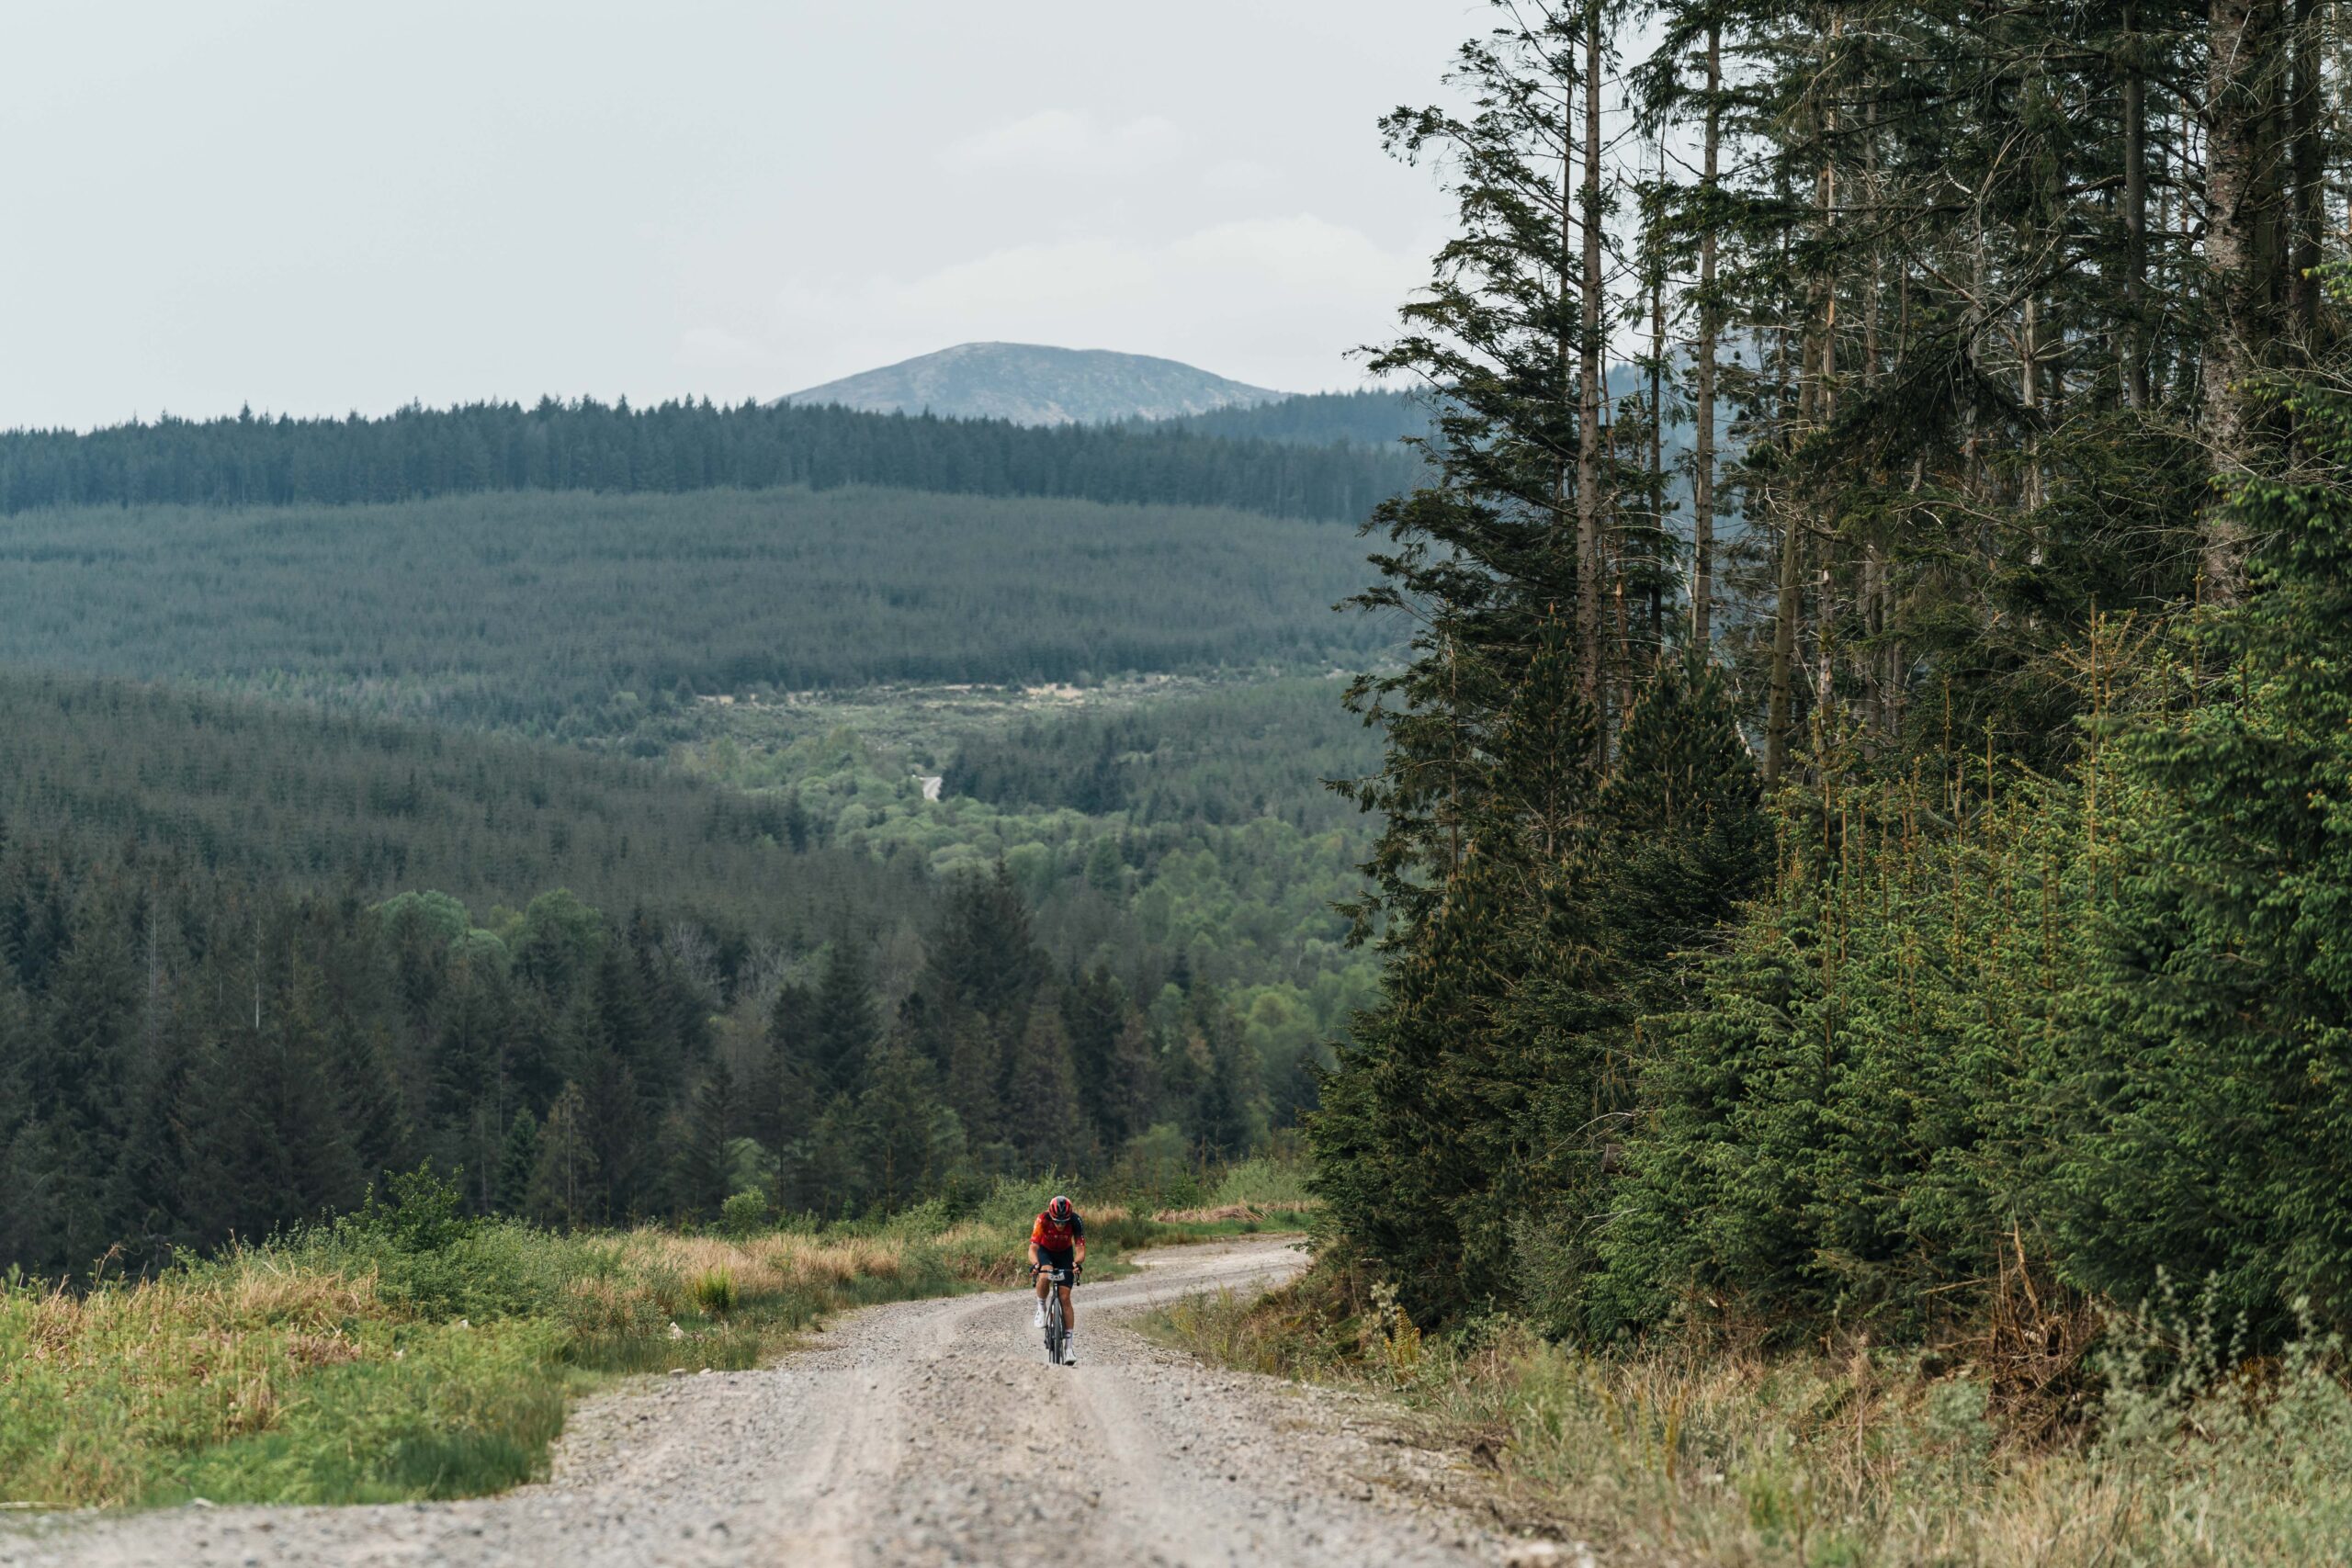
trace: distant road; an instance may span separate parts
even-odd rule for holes
[[[1503,1562],[1504,1544],[1428,1498],[1445,1483],[1446,1461],[1396,1440],[1392,1424],[1369,1402],[1206,1367],[1153,1346],[1111,1320],[1179,1295],[1220,1288],[1255,1289],[1294,1274],[1304,1259],[1285,1237],[1144,1253],[1139,1276],[1079,1291],[1080,1366],[1046,1366],[1025,1291],[895,1304],[847,1314],[812,1348],[762,1370],[647,1381],[587,1404],[570,1422],[548,1483],[469,1503],[339,1508],[177,1508],[131,1516],[0,1525],[0,1563],[202,1568],[217,1564],[618,1568],[624,1564],[1224,1564],[1414,1567]]]

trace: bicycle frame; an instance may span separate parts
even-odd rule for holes
[[[1056,1266],[1037,1270],[1049,1281],[1046,1301],[1045,1345],[1049,1364],[1063,1365],[1067,1335],[1063,1305],[1063,1292],[1074,1283],[1075,1271]]]

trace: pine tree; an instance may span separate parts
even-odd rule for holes
[[[734,1136],[738,1111],[733,1077],[722,1059],[692,1098],[677,1129],[672,1175],[673,1201],[677,1210],[698,1220],[713,1219],[733,1190],[733,1161],[730,1145]]]
[[[2316,377],[2278,401],[2308,457],[2293,479],[2248,480],[2232,498],[2233,533],[2260,541],[2246,599],[2206,633],[2228,658],[2224,682],[2135,733],[2118,757],[2116,873],[2104,903],[2101,940],[2080,1001],[2074,1052],[2090,1098],[2054,1174],[2073,1274],[2086,1286],[2130,1301],[2148,1294],[2161,1268],[2179,1281],[2212,1280],[2224,1318],[2245,1313],[2260,1330],[2286,1329],[2300,1298],[2330,1325],[2352,1320],[2352,1172],[2340,1155],[2352,1138],[2352,1092],[2342,1067],[2352,1034],[2352,976],[2339,938],[2352,897],[2352,859],[2339,818],[2352,795],[2352,401]]]
[[[1030,996],[1047,976],[1047,961],[1033,937],[1030,913],[1005,863],[1000,861],[989,875],[965,874],[950,886],[939,922],[928,946],[924,983],[941,1007],[952,1012],[974,1013],[1003,1022],[1025,1009]]]
[[[900,1209],[935,1194],[962,1164],[964,1143],[961,1126],[938,1095],[930,1064],[904,1045],[887,1046],[875,1060],[870,1080],[858,1102],[857,1134],[864,1201],[887,1212]]]
[[[1160,1096],[1158,1045],[1142,1014],[1129,1010],[1114,1040],[1100,1082],[1086,1087],[1107,1141],[1118,1145],[1144,1132],[1158,1119]]]
[[[1199,1008],[1199,1032],[1208,1056],[1208,1071],[1195,1100],[1191,1124],[1197,1142],[1207,1153],[1220,1158],[1237,1158],[1262,1142],[1266,1126],[1255,1050],[1227,1009],[1219,1004]]]
[[[825,1102],[839,1095],[855,1095],[863,1084],[868,1057],[879,1042],[880,1031],[863,949],[854,942],[845,941],[833,943],[809,1012],[805,1058],[811,1089]]]
[[[541,1224],[571,1228],[586,1224],[601,1208],[595,1149],[589,1132],[587,1101],[579,1085],[568,1082],[551,1105],[537,1140],[538,1147],[526,1205],[529,1216]]]
[[[532,1184],[539,1158],[539,1125],[537,1118],[527,1107],[518,1111],[510,1124],[502,1150],[496,1175],[496,1207],[504,1213],[524,1213],[529,1210]]]
[[[1020,1168],[1031,1171],[1076,1172],[1094,1156],[1095,1149],[1089,1124],[1081,1111],[1069,1043],[1058,1009],[1050,998],[1040,998],[1015,1043],[1009,1069],[1009,1104]]]

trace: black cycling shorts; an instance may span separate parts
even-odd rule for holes
[[[1067,1272],[1075,1270],[1075,1248],[1055,1248],[1040,1247],[1038,1252],[1040,1261],[1048,1269],[1058,1269]]]

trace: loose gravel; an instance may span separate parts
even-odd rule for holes
[[[337,1508],[181,1507],[123,1516],[54,1516],[0,1524],[0,1564],[254,1568],[299,1564],[405,1565],[840,1564],[1380,1564],[1389,1568],[1554,1560],[1546,1548],[1503,1541],[1443,1504],[1450,1461],[1408,1443],[1369,1400],[1203,1366],[1117,1325],[1119,1318],[1187,1293],[1260,1287],[1295,1273],[1304,1258],[1285,1240],[1147,1252],[1137,1276],[1078,1292],[1080,1366],[1047,1366],[1024,1291],[877,1307],[843,1316],[814,1344],[763,1370],[647,1379],[585,1404],[567,1425],[548,1480],[498,1497],[457,1503]]]

